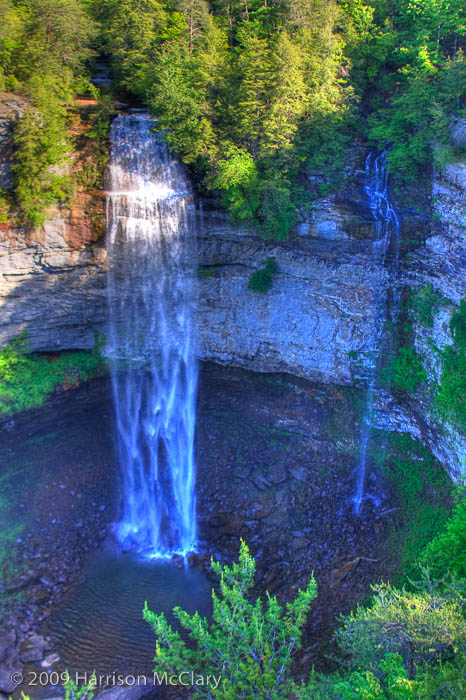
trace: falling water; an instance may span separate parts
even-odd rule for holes
[[[384,265],[388,249],[392,247],[394,255],[392,266],[392,276],[397,274],[399,263],[399,221],[390,199],[388,185],[387,152],[383,152],[375,157],[371,152],[366,158],[365,171],[365,191],[369,201],[369,205],[376,223],[376,236],[372,246],[372,262],[380,267]],[[370,375],[367,387],[361,437],[356,493],[353,499],[355,513],[359,515],[364,497],[365,485],[367,470],[368,448],[373,418],[374,398],[377,375],[377,362],[382,341],[386,304],[386,300],[382,285],[378,285],[374,292],[375,319],[373,329],[372,345],[375,349],[375,356],[370,371]],[[396,317],[400,300],[396,290],[392,306],[396,307],[392,312],[392,321]]]
[[[196,545],[194,440],[197,373],[193,352],[192,307],[193,301],[194,225],[191,199],[182,167],[173,159],[161,134],[153,133],[154,122],[145,114],[119,115],[113,122],[110,133],[111,153],[108,176],[107,247],[109,260],[108,291],[110,318],[107,354],[111,361],[113,391],[116,419],[117,445],[123,480],[122,516],[117,526],[117,535],[123,546],[151,556],[165,556],[175,552],[186,553]]]

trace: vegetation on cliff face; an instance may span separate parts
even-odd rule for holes
[[[96,374],[103,367],[103,359],[100,353],[100,344],[97,340],[93,352],[78,351],[64,352],[58,355],[34,354],[28,354],[26,338],[18,338],[0,351],[0,414],[14,413],[41,405],[57,388],[69,388],[75,386]]]
[[[261,268],[252,273],[249,279],[248,288],[255,293],[264,293],[268,291],[272,285],[273,281],[273,276],[278,272],[278,267],[275,258],[270,257],[267,260],[263,268]]]
[[[466,299],[463,299],[458,310],[451,316],[450,327],[453,345],[444,347],[441,352],[442,362],[442,372],[440,385],[435,400],[436,407],[443,419],[450,421],[463,433],[466,429]]]

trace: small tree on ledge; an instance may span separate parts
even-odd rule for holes
[[[301,646],[301,632],[312,601],[317,596],[317,587],[313,575],[305,590],[299,590],[296,598],[283,609],[275,597],[268,594],[264,605],[260,597],[253,603],[248,600],[247,594],[254,585],[255,563],[246,544],[241,540],[239,560],[230,568],[212,560],[213,571],[221,578],[219,595],[212,591],[213,613],[211,622],[197,613],[190,615],[179,607],[174,607],[174,614],[193,642],[189,647],[178,633],[169,625],[164,614],[155,614],[145,605],[143,615],[154,631],[156,636],[155,670],[159,675],[167,672],[176,676],[188,671],[205,678],[216,678],[207,685],[194,687],[196,698],[214,698],[218,700],[273,700],[294,697],[297,689],[289,674],[293,653]]]

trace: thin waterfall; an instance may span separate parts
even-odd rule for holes
[[[154,122],[147,114],[118,115],[112,124],[110,133],[111,151],[108,173],[107,229],[109,324],[107,354],[110,359],[115,412],[117,449],[122,473],[122,515],[115,532],[123,546],[151,556],[166,556],[176,552],[185,553],[196,547],[194,434],[197,372],[193,349],[193,318],[195,242],[195,222],[192,200],[183,169],[171,155],[162,134],[153,132]]]
[[[365,166],[365,191],[369,201],[369,205],[376,223],[376,236],[372,246],[372,263],[383,268],[389,247],[393,248],[394,258],[392,264],[392,276],[397,276],[399,264],[399,221],[390,199],[388,185],[387,150],[377,155],[371,153],[367,156]],[[373,419],[374,399],[378,368],[379,353],[382,347],[386,305],[386,299],[382,284],[378,285],[374,292],[375,319],[373,327],[372,345],[375,349],[375,355],[373,359],[366,391],[365,405],[362,424],[359,458],[357,470],[357,487],[353,500],[355,513],[359,515],[365,495],[365,485],[367,472],[368,450]],[[395,290],[392,306],[392,322],[397,318],[400,301],[399,294]]]

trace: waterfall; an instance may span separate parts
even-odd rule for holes
[[[115,531],[123,547],[153,556],[166,556],[175,552],[186,553],[196,545],[194,432],[197,371],[193,351],[193,317],[195,234],[193,207],[187,182],[182,167],[171,155],[161,133],[153,133],[154,123],[147,114],[119,115],[112,123],[110,134],[111,150],[108,175],[107,229],[109,328],[106,354],[110,360],[116,423],[117,448],[122,474],[122,514]]]
[[[368,198],[370,208],[376,223],[376,236],[372,246],[371,256],[373,264],[383,268],[389,247],[393,248],[394,258],[391,270],[393,276],[397,275],[399,264],[399,221],[390,199],[388,185],[387,150],[377,155],[371,153],[367,156],[365,166],[365,192]],[[367,471],[368,449],[373,418],[374,399],[377,376],[379,355],[383,340],[383,328],[385,319],[386,299],[382,285],[378,285],[374,291],[375,319],[373,329],[372,345],[375,349],[375,356],[372,363],[366,391],[365,405],[362,424],[360,448],[357,472],[357,486],[353,501],[355,513],[359,515],[365,495],[365,486]],[[397,319],[400,302],[399,294],[396,290],[392,306],[392,323]]]

